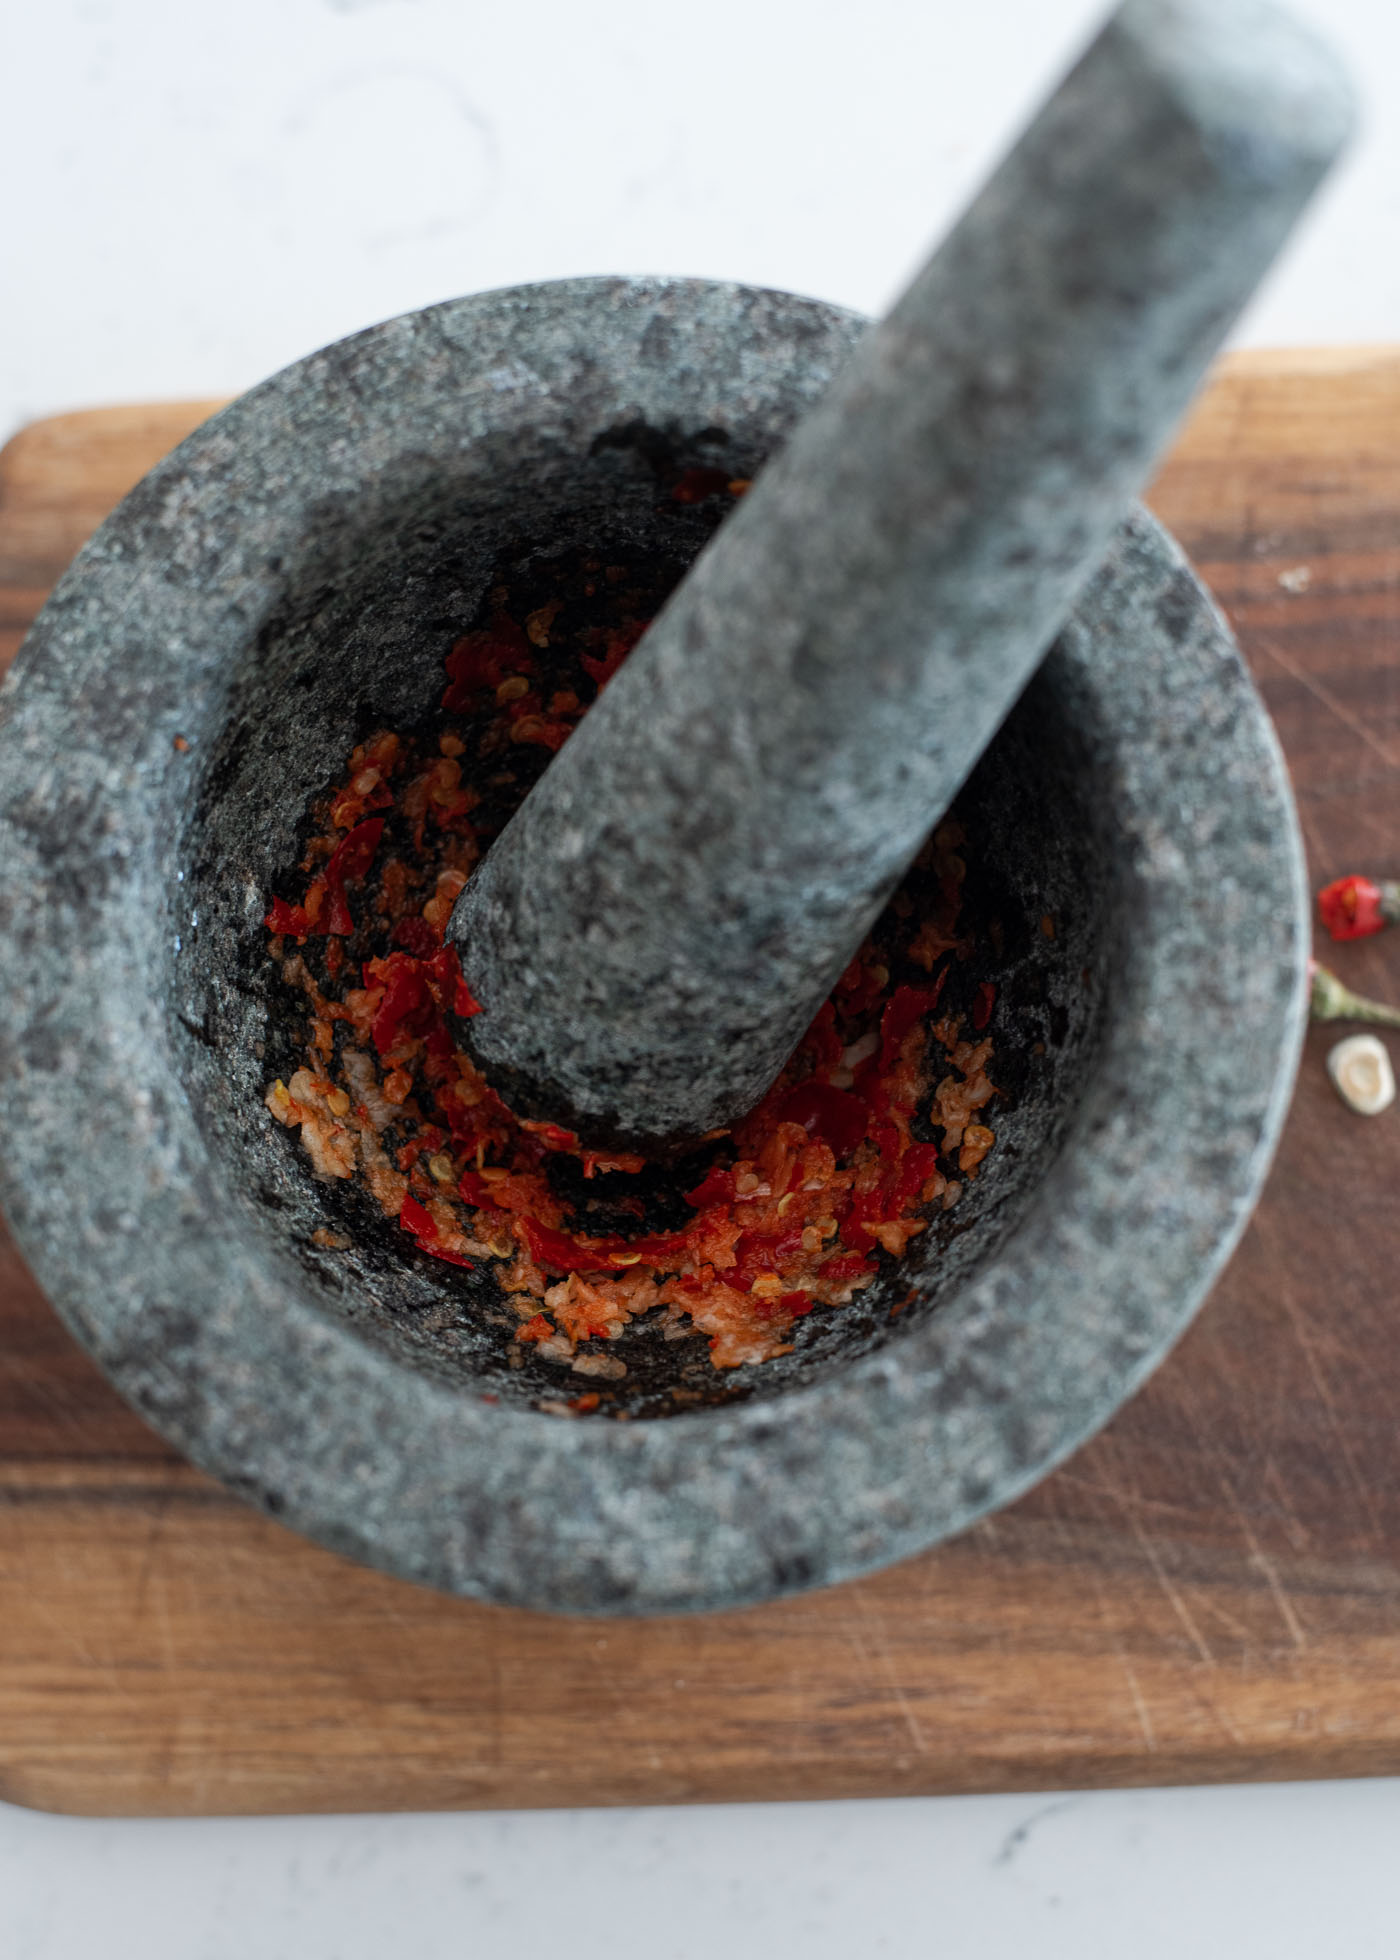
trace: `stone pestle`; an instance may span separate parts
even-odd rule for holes
[[[759,1099],[1036,667],[1179,419],[1215,350],[1350,132],[1351,96],[1330,55],[1289,17],[1257,0],[1126,0],[1052,95],[943,244],[740,503],[490,851],[459,899],[448,930],[481,1011],[459,1029],[484,1071],[521,1113],[558,1120],[596,1144],[668,1150],[733,1123]]]

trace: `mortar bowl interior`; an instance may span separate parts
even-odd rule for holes
[[[518,503],[482,523],[429,474],[391,516],[375,511],[352,542],[349,570],[333,580],[298,566],[285,608],[267,624],[232,685],[184,839],[175,932],[181,947],[170,977],[183,1089],[218,1160],[221,1184],[245,1211],[247,1230],[296,1264],[317,1302],[409,1365],[531,1407],[585,1385],[513,1338],[518,1325],[489,1270],[459,1271],[418,1251],[359,1181],[317,1178],[296,1138],[263,1116],[265,1088],[307,1061],[304,997],[279,981],[260,917],[301,854],[307,810],[353,745],[380,727],[403,729],[430,721],[442,690],[444,650],[479,612],[488,586],[549,578],[548,565],[580,551],[606,564],[642,556],[683,566],[702,542],[715,517],[668,502],[658,481],[698,454],[730,454],[731,444],[668,444],[660,432],[642,429],[539,500],[521,483]],[[1091,820],[1106,791],[1083,731],[1075,727],[1051,672],[1014,716],[959,801],[970,866],[965,910],[994,923],[998,948],[975,971],[996,988],[997,1163],[965,1187],[959,1210],[937,1217],[916,1257],[883,1261],[880,1281],[845,1307],[810,1316],[795,1330],[794,1351],[757,1367],[717,1371],[702,1340],[663,1340],[656,1310],[614,1346],[628,1367],[626,1386],[609,1391],[609,1411],[647,1418],[702,1404],[780,1395],[888,1339],[895,1309],[921,1319],[989,1257],[1062,1142],[1066,1122],[1092,1069],[1114,932],[1112,842]],[[536,759],[517,748],[508,759],[521,772]],[[737,464],[751,474],[763,458],[750,451]]]

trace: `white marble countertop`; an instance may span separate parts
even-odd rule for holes
[[[873,1960],[1350,1960],[1392,1960],[1400,1946],[1400,1781],[1216,1789],[577,1812],[100,1823],[0,1811],[0,1950],[8,1960],[469,1960]]]
[[[864,0],[858,8],[793,0],[712,0],[701,10],[642,0],[248,0],[220,10],[194,0],[2,0],[0,70],[8,82],[0,135],[0,439],[30,417],[104,401],[232,393],[322,343],[384,316],[452,294],[527,279],[606,271],[692,272],[786,286],[873,311],[886,302],[1102,10],[1091,0]],[[5,1960],[369,1960],[399,1949],[417,1960],[521,1960],[565,1950],[572,1960],[780,1955],[1119,1956],[1393,1956],[1400,1948],[1400,1780],[1330,1785],[608,1812],[111,1823],[54,1819],[0,1807],[0,1955]],[[1235,336],[1249,344],[1400,339],[1400,11],[1391,0],[1308,0],[1301,6],[1352,60],[1368,126]]]

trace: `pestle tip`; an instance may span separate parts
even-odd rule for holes
[[[1241,177],[1272,177],[1292,159],[1323,170],[1348,142],[1357,121],[1356,95],[1345,69],[1327,44],[1296,16],[1267,0],[1126,0],[1109,22],[1109,30],[1133,48],[1209,140],[1217,169],[1228,159]]]

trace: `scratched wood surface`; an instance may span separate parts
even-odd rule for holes
[[[1400,1355],[1396,1305],[1400,1108],[1371,1123],[1347,1114],[1322,1077],[1326,1036],[1313,1032],[1281,1157],[1261,1209],[1223,1283],[1171,1360],[1108,1429],[1030,1497],[951,1544],[869,1580],[742,1614],[652,1623],[572,1623],[445,1600],[348,1565],[250,1512],[182,1462],[129,1412],[58,1325],[8,1245],[0,1250],[0,1797],[47,1808],[104,1813],[324,1810],[780,1798],[1400,1772]],[[1360,866],[1400,871],[1400,349],[1240,355],[1225,362],[1153,495],[1236,622],[1293,766],[1315,879]],[[211,405],[71,414],[23,431],[0,456],[0,658],[13,651],[48,585],[113,500]],[[1334,955],[1353,983],[1400,1000],[1400,932]]]

